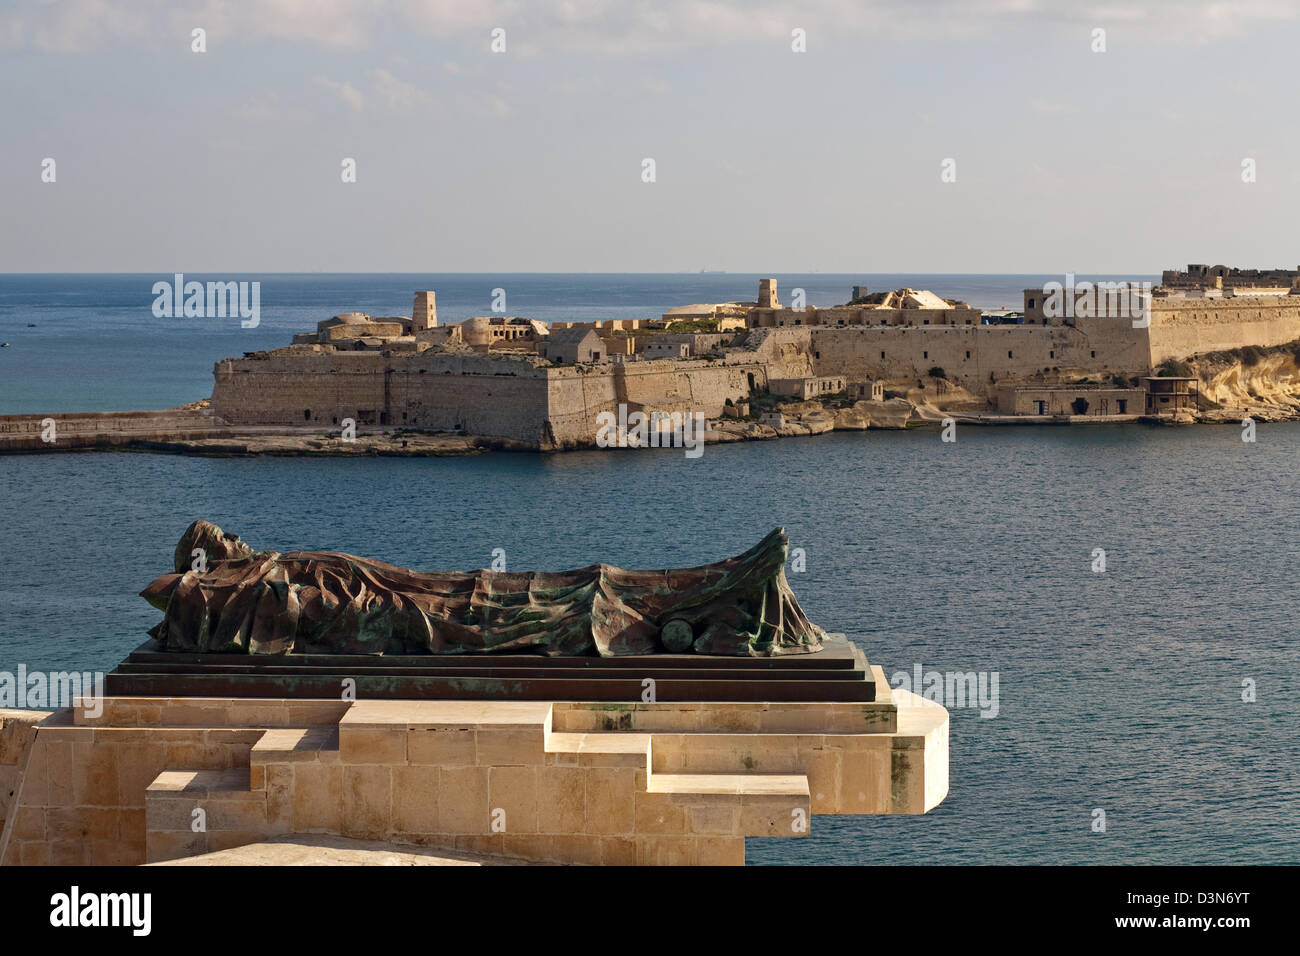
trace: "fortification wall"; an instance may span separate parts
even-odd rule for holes
[[[4,828],[17,794],[21,790],[25,768],[38,723],[52,715],[50,711],[0,709],[0,844],[3,844]]]
[[[1058,370],[1140,375],[1149,369],[1146,330],[1132,328],[1129,320],[1095,320],[1075,326],[967,326],[813,328],[810,332],[816,375],[841,375],[853,380],[908,378],[923,375],[936,366],[944,370],[948,378],[981,395],[995,382]]]
[[[1300,339],[1300,296],[1212,299],[1175,297],[1154,299],[1151,318],[1151,361],[1155,366],[1168,359],[1181,360],[1194,354],[1239,348],[1246,345],[1271,346],[1284,344]]]
[[[365,425],[447,430],[541,444],[545,432],[546,374],[530,362],[486,355],[433,352],[387,355],[381,352],[328,352],[285,350],[217,362],[212,405],[217,414],[234,424],[334,426],[351,417],[360,427]]]
[[[648,361],[581,369],[566,368],[550,370],[548,415],[556,444],[562,447],[591,445],[600,427],[596,417],[604,411],[617,415],[619,404],[654,406],[682,404],[692,413],[699,412],[710,418],[720,417],[728,399],[738,402],[750,394],[752,374],[755,387],[767,387],[767,366],[753,357],[739,357],[729,361]]]
[[[0,453],[67,451],[100,447],[109,447],[134,440],[188,439],[205,437],[221,429],[223,422],[202,410],[182,408],[153,411],[0,415]],[[53,420],[53,432],[47,429],[47,420]],[[46,435],[54,439],[47,442]]]

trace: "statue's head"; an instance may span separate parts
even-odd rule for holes
[[[183,573],[191,569],[195,549],[202,549],[206,556],[206,563],[251,556],[255,553],[251,547],[241,541],[238,535],[227,535],[217,525],[205,520],[196,520],[188,527],[178,543],[174,556],[174,568],[177,573]]]

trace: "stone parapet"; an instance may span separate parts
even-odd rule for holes
[[[422,847],[547,863],[618,864],[743,864],[745,837],[806,836],[814,813],[924,813],[946,796],[948,712],[900,690],[890,696],[872,703],[597,703],[537,701],[321,700],[105,698],[100,714],[81,708],[61,710],[34,731],[27,768],[0,843],[0,863],[13,864],[110,864],[170,861],[303,835]]]

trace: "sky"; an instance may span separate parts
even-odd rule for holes
[[[1296,268],[1300,252],[1293,238],[1300,206],[1300,126],[1294,120],[1300,1],[1099,3],[999,0],[547,2],[543,0],[2,0],[0,29],[0,272],[519,272],[1152,273],[1193,262]],[[344,161],[355,161],[355,182],[344,182]]]

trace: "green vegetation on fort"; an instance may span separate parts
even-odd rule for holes
[[[848,306],[871,305],[881,305],[890,292],[876,292],[853,299],[847,303]]]
[[[716,333],[718,329],[718,323],[716,319],[698,319],[696,320],[682,320],[672,322],[665,331],[669,333]]]

